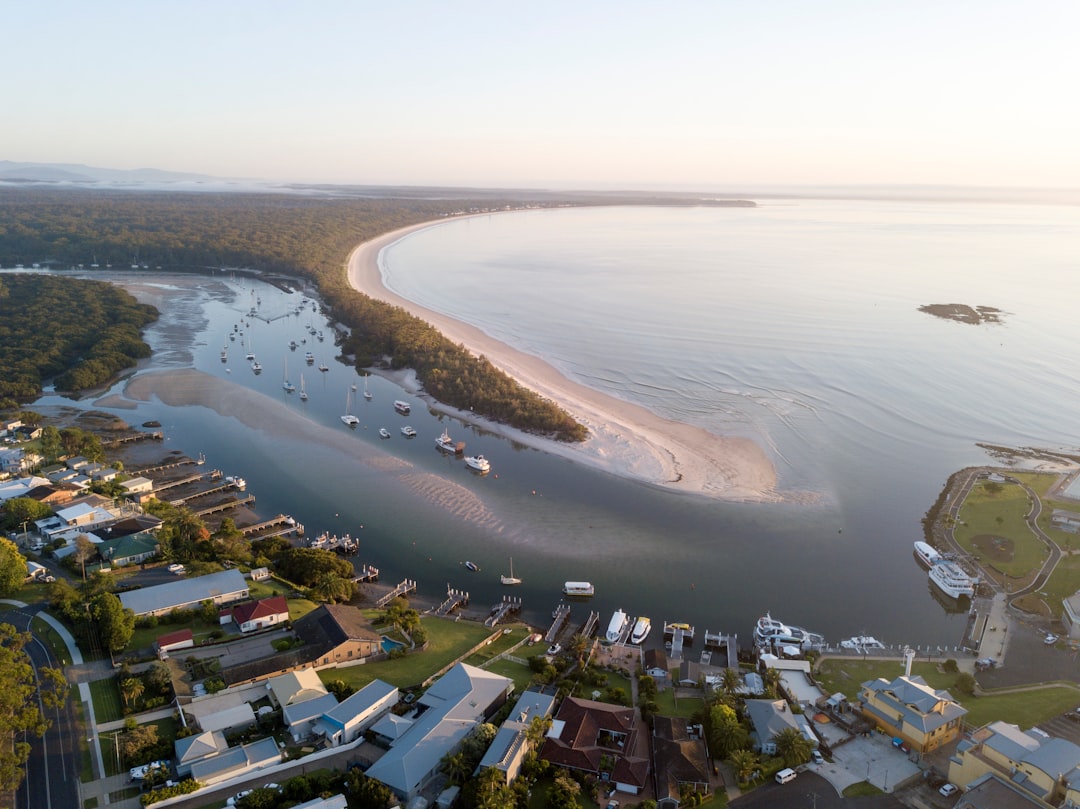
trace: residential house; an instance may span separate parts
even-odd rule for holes
[[[670,675],[669,662],[666,654],[663,649],[653,648],[655,649],[647,649],[644,653],[644,672],[657,681],[658,685],[668,683],[670,679]]]
[[[310,739],[315,735],[315,724],[327,711],[331,711],[339,704],[335,695],[330,693],[324,693],[319,696],[298,702],[285,705],[282,709],[282,718],[293,739],[297,743]]]
[[[581,771],[611,782],[620,790],[636,794],[646,785],[649,772],[649,737],[644,724],[631,708],[572,697],[568,697],[561,704],[540,753],[541,758],[557,766]]]
[[[324,798],[317,798],[299,805],[294,806],[293,809],[347,809],[348,804],[346,797],[342,794],[337,794]]]
[[[554,707],[555,696],[529,690],[522,693],[507,719],[500,727],[495,737],[478,766],[478,773],[494,766],[502,773],[507,783],[511,783],[517,777],[530,747],[527,737],[530,726],[535,719],[543,720],[550,716]]]
[[[269,579],[271,577],[271,573],[269,569],[265,567],[251,569],[247,576],[253,581],[261,581]]]
[[[376,737],[390,743],[390,749],[366,771],[366,775],[386,785],[402,800],[410,801],[438,776],[443,758],[456,751],[469,733],[478,725],[489,720],[502,706],[513,689],[513,680],[465,664],[459,663],[443,674],[417,701],[415,710],[407,717],[398,717],[389,712],[370,729]]]
[[[317,673],[314,669],[301,669],[268,679],[266,686],[272,701],[281,708],[315,699],[328,693]]]
[[[68,504],[72,499],[74,495],[72,489],[62,488],[52,485],[40,485],[28,491],[25,496],[36,501],[55,507]]]
[[[289,619],[288,605],[285,597],[279,595],[256,601],[239,604],[231,608],[229,620],[237,624],[241,632],[246,633],[260,630],[287,623]]]
[[[153,489],[153,481],[145,477],[137,476],[121,482],[120,485],[126,495],[139,495],[152,493]]]
[[[882,678],[862,684],[859,709],[865,717],[891,736],[902,738],[912,748],[924,754],[956,739],[960,734],[966,709],[956,703],[948,692],[931,688],[922,677],[903,675],[890,682]]]
[[[103,541],[96,545],[98,553],[104,563],[112,567],[123,567],[138,564],[156,557],[160,551],[160,543],[155,535],[148,533],[136,533],[129,535]]]
[[[1044,805],[1060,806],[1080,805],[1080,746],[1064,739],[1052,737],[1036,727],[1024,732],[1015,725],[997,721],[976,730],[959,742],[949,762],[949,779],[965,789],[987,774],[996,775]]]
[[[208,786],[237,778],[281,762],[281,753],[274,738],[269,737],[244,745],[226,750],[217,754],[192,763],[190,769],[192,778],[199,783]]]
[[[6,449],[0,449],[0,471],[12,475],[23,474],[40,465],[44,459],[39,454],[28,452],[21,447]]]
[[[194,647],[193,631],[189,628],[186,628],[161,635],[155,640],[154,645],[160,657],[170,652]]]
[[[49,485],[50,481],[47,478],[38,476],[29,476],[0,483],[0,505],[8,500],[19,497],[26,497],[30,491],[39,487]]]
[[[183,778],[190,777],[193,764],[217,755],[227,750],[228,746],[223,733],[218,731],[200,733],[175,740],[174,745],[177,775]]]
[[[244,730],[255,725],[256,719],[254,711],[250,703],[243,702],[232,707],[210,713],[203,713],[198,716],[198,723],[203,731],[221,731],[227,733]]]
[[[249,592],[247,582],[239,571],[234,568],[204,576],[181,580],[125,592],[119,594],[123,606],[133,611],[137,617],[149,615],[163,615],[176,610],[197,608],[203,601],[211,601],[218,605],[249,598]]]
[[[1063,600],[1063,605],[1062,622],[1065,628],[1066,634],[1070,641],[1080,641],[1080,590]]]
[[[743,702],[752,726],[751,738],[755,748],[767,755],[776,755],[775,737],[785,730],[795,729],[807,739],[816,748],[820,743],[804,714],[794,714],[784,699],[750,699]]]
[[[1050,805],[1037,799],[995,773],[987,773],[970,784],[955,805],[954,809],[1051,809]]]
[[[710,791],[710,774],[708,753],[700,725],[690,726],[685,718],[654,716],[653,721],[653,770],[657,809],[677,809],[680,805],[684,791],[705,795]]]
[[[356,740],[379,719],[398,703],[400,693],[397,687],[377,679],[369,683],[337,705],[331,708],[315,721],[313,730],[316,735],[321,735],[330,746],[337,747],[350,744]]]

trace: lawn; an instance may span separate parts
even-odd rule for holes
[[[528,689],[534,674],[528,667],[509,660],[503,660],[487,665],[485,670],[513,679],[515,686],[515,693],[519,694]]]
[[[479,667],[484,663],[491,660],[510,649],[527,638],[530,633],[529,627],[519,624],[499,628],[504,632],[509,629],[509,634],[504,634],[495,639],[490,645],[484,647],[465,660],[467,664]],[[529,646],[516,651],[514,656],[525,657],[527,651],[531,650]]]
[[[669,687],[658,693],[656,700],[659,716],[673,716],[689,718],[696,712],[703,710],[704,702],[701,698],[675,700],[674,688]]]
[[[96,723],[100,723],[123,719],[122,702],[115,678],[111,677],[94,681],[89,683]]]
[[[956,674],[939,672],[935,663],[914,663],[912,673],[923,677],[932,688],[947,690],[968,712],[964,720],[968,726],[978,727],[998,719],[1027,729],[1074,707],[1080,700],[1080,689],[1073,685],[1056,683],[1025,691],[997,694],[990,692],[978,697],[965,697],[954,688]],[[903,672],[895,662],[833,659],[822,663],[816,675],[818,682],[827,693],[843,692],[852,703],[856,703],[862,682],[880,677],[891,680]]]
[[[202,641],[210,637],[211,633],[222,628],[219,624],[207,625],[201,619],[197,618],[189,623],[177,623],[173,624],[162,622],[153,627],[137,627],[134,631],[132,638],[127,647],[128,650],[152,648],[155,641],[161,636],[186,628],[192,629],[195,644],[200,645]]]
[[[364,665],[321,671],[320,675],[324,682],[340,679],[358,689],[377,678],[401,688],[408,688],[418,685],[444,667],[448,665],[491,634],[491,629],[470,621],[459,621],[429,616],[420,619],[428,635],[429,647],[423,652],[410,654],[398,659],[375,662]]]
[[[56,631],[50,625],[40,618],[36,617],[32,620],[32,629],[35,635],[43,638],[62,665],[66,666],[71,664],[70,652],[67,645]]]
[[[1037,538],[1026,524],[1025,517],[1031,509],[1028,495],[1020,486],[980,481],[969,493],[960,511],[958,523],[955,528],[955,536],[960,545],[977,559],[1013,577],[1023,578],[1041,567],[1049,553],[1043,542]],[[1000,551],[985,544],[976,545],[980,538],[992,537],[1004,539],[1012,548],[999,544]]]

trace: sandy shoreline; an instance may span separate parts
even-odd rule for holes
[[[612,397],[572,381],[542,359],[507,346],[473,326],[425,308],[394,294],[384,286],[378,260],[382,249],[406,236],[439,223],[426,223],[395,231],[358,246],[348,258],[348,280],[353,287],[369,296],[396,305],[431,324],[451,341],[465,345],[473,354],[482,355],[526,387],[556,402],[589,429],[590,437],[583,443],[570,445],[545,439],[488,422],[480,422],[487,428],[526,444],[612,473],[671,490],[729,500],[774,502],[788,499],[778,492],[775,467],[759,445],[746,438],[717,436],[701,428],[665,419],[642,407]],[[464,420],[477,421],[473,414],[458,413]],[[437,409],[456,412],[440,404]]]

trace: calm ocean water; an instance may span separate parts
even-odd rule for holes
[[[564,579],[591,579],[604,622],[613,609],[745,636],[763,611],[838,639],[870,633],[889,643],[956,644],[964,618],[937,597],[910,553],[923,516],[951,471],[987,459],[975,442],[1074,448],[1080,445],[1080,390],[1072,325],[1080,209],[1067,207],[803,201],[749,209],[601,208],[518,213],[450,222],[411,236],[384,253],[387,282],[403,296],[481,327],[503,341],[546,358],[574,379],[678,420],[757,439],[774,458],[783,487],[821,494],[813,506],[728,504],[661,492],[529,450],[415,407],[410,422],[421,434],[414,442],[400,440],[390,402],[402,392],[385,380],[372,380],[375,401],[356,409],[368,429],[341,435],[406,459],[415,475],[393,476],[354,463],[337,450],[243,426],[203,408],[169,408],[150,402],[127,419],[161,419],[174,446],[248,479],[263,511],[292,513],[312,530],[363,531],[361,559],[382,567],[386,580],[414,576],[432,596],[449,584],[472,591],[474,603],[494,603],[503,591],[497,581],[512,555],[528,617],[542,622],[556,603]],[[301,296],[221,278],[177,294],[152,334],[156,367],[197,367],[286,402],[300,418],[337,426],[353,371],[331,359],[329,342],[287,350],[288,339],[308,339],[306,324],[330,331],[320,316],[290,314]],[[257,295],[269,321],[247,328],[266,370],[255,378],[237,355],[222,365],[220,347]],[[495,474],[478,479],[435,451],[432,441],[444,426],[494,462]],[[922,304],[952,302],[995,306],[1007,312],[1001,325],[968,326],[919,313]],[[303,367],[311,399],[306,405],[280,391],[286,356],[295,383],[310,347],[332,367],[325,375]],[[194,343],[170,325],[197,323]],[[395,438],[381,443],[373,433],[384,424]],[[481,564],[481,574],[463,572],[464,558]]]

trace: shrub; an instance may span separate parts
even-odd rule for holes
[[[958,662],[954,659],[950,658],[945,661],[943,665],[943,671],[947,673],[958,673]]]

